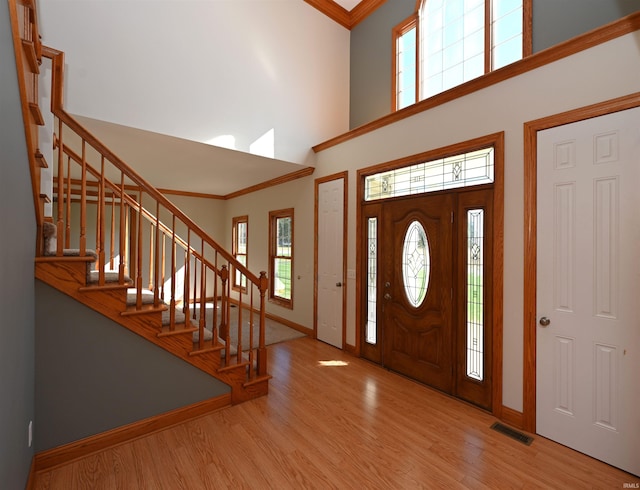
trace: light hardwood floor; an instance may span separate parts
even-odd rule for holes
[[[220,411],[37,475],[35,489],[222,489],[231,488],[264,489],[336,488],[343,489],[482,488],[623,488],[625,483],[640,484],[639,478],[537,436],[530,447],[489,429],[493,416],[322,343],[306,338],[269,346],[270,369],[273,376],[268,396]]]

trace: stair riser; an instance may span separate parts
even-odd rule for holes
[[[36,262],[36,277],[44,282],[52,284],[57,288],[65,292],[78,289],[79,285],[86,285],[86,262],[78,261],[61,261],[49,262]]]
[[[244,386],[242,390],[234,390],[232,394],[232,403],[236,404],[256,398],[267,395],[269,383],[268,379],[246,386]]]

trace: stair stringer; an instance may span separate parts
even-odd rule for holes
[[[219,345],[199,352],[194,350],[197,346],[192,339],[192,331],[187,329],[182,333],[178,331],[171,335],[158,336],[162,329],[161,311],[157,310],[131,315],[122,315],[127,309],[126,301],[127,285],[102,287],[86,285],[86,277],[87,263],[93,262],[93,257],[37,257],[35,263],[35,277],[149,341],[217,379],[231,386],[231,401],[235,404],[268,394],[268,382],[270,375],[247,381],[246,363],[221,367],[221,351],[225,346]]]

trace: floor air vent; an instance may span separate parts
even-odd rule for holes
[[[526,435],[523,433],[496,421],[490,428],[494,430],[503,434],[524,444],[529,445],[533,442],[534,438]]]

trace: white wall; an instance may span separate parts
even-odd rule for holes
[[[314,175],[308,178],[233,200],[227,205],[228,223],[233,215],[250,214],[250,242],[255,246],[256,239],[266,243],[264,236],[267,210],[295,205],[296,271],[300,268],[298,261],[313,264],[313,179],[345,170],[349,170],[348,223],[348,246],[347,269],[355,269],[356,195],[356,174],[358,169],[505,130],[505,217],[504,240],[504,337],[503,404],[518,411],[522,411],[523,374],[523,321],[524,213],[523,124],[528,121],[640,91],[640,33],[634,33],[614,40],[403,120],[320,152]],[[295,309],[290,316],[312,325],[313,286],[299,287],[296,281]],[[348,294],[347,343],[355,344],[355,280],[347,282]],[[299,252],[303,243],[310,248],[303,255]]]
[[[70,113],[200,142],[209,142],[218,137],[229,136],[235,138],[235,149],[248,152],[251,144],[270,131],[274,131],[273,158],[303,164],[311,157],[310,146],[348,130],[349,32],[301,0],[166,0],[91,0],[47,0],[41,2],[39,15],[44,44],[66,52],[65,107]]]

